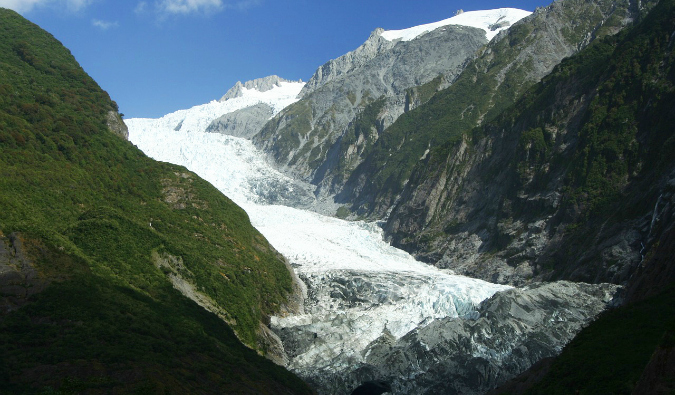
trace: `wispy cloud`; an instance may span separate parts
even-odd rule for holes
[[[50,0],[0,0],[0,7],[11,9],[20,13],[29,12],[35,7],[52,1]]]
[[[263,0],[154,0],[154,11],[161,16],[165,17],[173,15],[175,16],[195,14],[210,15],[229,9],[244,10],[260,4]],[[149,5],[147,1],[140,1],[136,7],[136,13],[146,13],[149,9]]]
[[[135,8],[134,11],[137,14],[143,14],[147,12],[148,10],[148,5],[147,1],[140,1]]]
[[[184,14],[203,13],[208,14],[220,11],[225,8],[223,0],[162,0],[156,3],[158,11],[161,13],[170,14]]]
[[[82,10],[97,0],[0,0],[0,7],[2,7],[14,10],[20,13],[26,13],[31,11],[36,8],[47,6],[51,6],[53,8],[61,8],[73,12],[77,12]]]
[[[65,0],[66,5],[70,10],[74,11],[78,11],[85,8],[94,2],[96,0]]]
[[[101,29],[102,30],[109,30],[110,28],[114,28],[119,26],[118,22],[102,21],[104,20],[93,19],[92,21],[92,25]]]

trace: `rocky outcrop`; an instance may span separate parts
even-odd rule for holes
[[[376,30],[364,44],[356,50],[322,66],[303,89],[301,100],[287,108],[271,120],[253,140],[258,147],[270,153],[277,163],[297,177],[321,186],[318,194],[329,195],[344,181],[344,174],[358,165],[362,159],[360,155],[350,155],[349,161],[345,163],[346,152],[358,148],[345,140],[350,140],[350,125],[359,122],[358,118],[362,113],[374,112],[367,122],[373,124],[373,133],[365,133],[361,146],[369,145],[376,141],[381,131],[397,119],[406,110],[406,90],[432,81],[441,75],[445,75],[445,81],[451,81],[459,72],[467,59],[473,56],[476,50],[486,43],[484,30],[459,26],[449,26],[426,34],[413,41],[388,41],[380,36],[382,30]],[[430,89],[439,88],[438,83]]]
[[[274,75],[262,78],[251,80],[242,84],[241,81],[237,81],[233,87],[228,90],[224,96],[218,100],[222,102],[232,98],[243,97],[243,89],[256,90],[260,92],[265,92],[279,86],[281,82],[290,82],[290,81]]]
[[[389,50],[397,44],[380,36],[385,29],[377,28],[371,34],[367,40],[363,44],[353,51],[327,62],[316,70],[301,92],[300,96],[304,97],[321,86],[327,83],[338,79],[349,74],[362,67],[377,56]]]
[[[34,265],[33,260],[28,255],[20,234],[16,233],[5,236],[0,231],[0,316],[17,309],[27,303],[29,297],[43,291],[49,283],[43,276],[40,276]]]
[[[238,110],[224,115],[218,118],[211,123],[206,130],[206,132],[217,133],[249,139],[259,132],[265,124],[273,115],[273,108],[267,104],[260,103],[253,106]]]
[[[107,114],[106,121],[107,126],[110,131],[116,135],[124,139],[124,140],[128,140],[129,134],[128,129],[126,125],[117,111],[110,110]]]

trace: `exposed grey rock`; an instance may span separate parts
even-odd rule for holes
[[[249,139],[259,132],[265,124],[273,115],[273,108],[265,103],[259,103],[259,104],[232,112],[224,115],[215,120],[207,127],[206,132],[217,133]]]
[[[431,321],[397,339],[386,331],[362,352],[363,360],[356,364],[298,368],[294,370],[322,394],[346,394],[362,382],[377,379],[391,383],[392,393],[411,394],[480,394],[517,375],[541,359],[559,354],[563,347],[589,322],[610,304],[618,287],[607,284],[595,285],[565,282],[556,282],[500,292],[481,304],[475,317],[469,318],[448,318]],[[307,338],[309,342],[316,341],[311,333],[294,333],[295,339]],[[293,344],[293,339],[284,339],[285,344]]]
[[[229,99],[243,96],[243,89],[254,89],[261,92],[265,92],[272,89],[277,86],[280,86],[280,82],[290,82],[290,81],[274,75],[257,79],[255,79],[242,84],[240,80],[231,88],[226,93],[219,101],[223,102]]]
[[[480,29],[462,26],[445,26],[411,41],[387,41],[380,36],[381,29],[374,31],[366,42],[356,50],[327,63],[319,69],[301,91],[302,99],[273,118],[253,140],[258,147],[272,154],[278,165],[300,179],[322,185],[318,193],[325,196],[334,193],[333,180],[340,171],[340,159],[350,147],[341,145],[342,138],[349,126],[360,114],[379,99],[384,100],[380,110],[375,116],[378,127],[363,144],[371,144],[376,141],[381,131],[396,120],[406,109],[406,90],[430,82],[441,75],[445,76],[445,81],[451,81],[461,70],[466,60],[474,55],[476,50],[487,42],[484,31]],[[353,155],[348,165],[351,169],[361,162],[360,155]]]
[[[570,239],[570,228],[581,208],[561,204],[565,196],[567,171],[579,143],[581,127],[597,91],[581,84],[578,78],[559,83],[548,97],[545,109],[540,101],[536,110],[520,110],[521,118],[511,119],[505,114],[499,120],[481,127],[485,137],[476,137],[467,133],[440,157],[434,152],[417,164],[386,224],[385,231],[394,244],[415,254],[418,258],[466,275],[495,282],[519,285],[535,280],[568,279],[577,281],[625,283],[640,261],[641,242],[647,245],[644,235],[654,214],[642,212],[622,221],[608,220],[597,224],[590,235]],[[559,40],[566,40],[568,51],[576,51],[567,38],[569,32],[558,22],[577,14],[571,11],[580,4],[602,16],[596,29],[607,27],[610,34],[639,13],[630,2],[617,3],[600,1],[580,3],[559,1],[529,17],[535,25],[532,33],[549,39],[535,41],[528,50],[519,52],[518,62],[525,64],[529,56],[536,73],[544,72],[553,63],[537,56],[545,45],[554,46]],[[550,138],[549,151],[557,159],[543,163],[532,159],[532,144],[526,145],[521,137],[536,126]],[[494,62],[484,55],[475,62],[487,69]],[[564,46],[551,51],[551,59],[563,55]],[[492,42],[484,51],[488,56],[499,41]],[[618,25],[605,24],[613,16]],[[654,186],[646,185],[635,188],[645,191]],[[388,201],[383,201],[382,211],[390,208]]]
[[[123,121],[121,117],[116,111],[110,110],[107,114],[106,118],[106,122],[107,126],[111,132],[126,140],[128,140],[129,133],[126,125]]]
[[[29,297],[44,290],[48,284],[48,281],[40,276],[23,245],[21,235],[17,233],[12,233],[7,237],[0,233],[0,315],[5,314],[17,309],[27,303]]]
[[[319,68],[307,83],[301,92],[300,96],[304,97],[322,85],[346,75],[364,66],[377,56],[389,50],[395,46],[397,42],[386,40],[380,36],[385,30],[381,28],[377,28],[371,34],[367,40],[363,44],[353,51],[327,62]]]

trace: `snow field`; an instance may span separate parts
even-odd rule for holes
[[[512,25],[521,19],[531,14],[531,12],[513,8],[501,8],[492,10],[470,11],[464,12],[452,17],[438,22],[422,25],[400,30],[391,30],[383,32],[381,36],[390,42],[399,39],[403,41],[410,41],[424,34],[432,31],[444,26],[453,25],[459,25],[473,27],[482,29],[486,31],[486,37],[489,41],[501,31],[507,29]]]

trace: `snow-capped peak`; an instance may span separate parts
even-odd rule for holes
[[[141,119],[125,120],[125,122],[143,123],[146,128],[179,130],[187,132],[203,132],[216,119],[226,114],[262,103],[270,106],[274,115],[281,111],[282,109],[298,100],[298,95],[305,84],[304,82],[294,82],[280,79],[268,89],[261,91],[254,86],[249,88],[239,83],[240,88],[236,96],[223,100],[218,101],[214,100],[205,104],[168,114],[158,119]]]
[[[508,28],[521,19],[531,14],[531,12],[513,8],[501,8],[499,9],[461,12],[453,17],[437,22],[422,25],[400,30],[391,30],[382,32],[380,36],[389,41],[401,40],[402,41],[410,41],[424,34],[448,25],[459,25],[473,27],[482,29],[486,31],[486,37],[489,41],[501,31]]]
[[[239,81],[231,88],[227,92],[219,101],[225,101],[234,98],[244,96],[244,89],[251,90],[255,90],[262,93],[273,89],[276,87],[281,87],[283,83],[295,83],[295,81],[290,81],[279,77],[275,75],[256,79],[242,83]],[[301,80],[296,83],[302,83]]]

